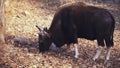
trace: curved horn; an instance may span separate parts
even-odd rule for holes
[[[51,38],[51,34],[50,34],[46,32],[44,33],[48,36],[47,37]]]
[[[51,34],[47,32],[49,31],[48,30],[46,26],[44,29],[44,33],[48,36],[47,37],[51,38]]]
[[[36,25],[36,27],[40,30],[38,31],[43,31],[43,28],[39,26]]]

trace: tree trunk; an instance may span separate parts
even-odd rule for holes
[[[5,5],[4,7],[5,3],[3,2],[6,0],[0,0],[0,43],[5,43],[5,35],[4,37],[5,33],[5,16],[4,9]]]

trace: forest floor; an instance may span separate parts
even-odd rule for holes
[[[40,26],[49,28],[50,25],[53,18],[54,14],[58,7],[62,5],[63,4],[70,2],[76,2],[73,0],[6,0],[6,40],[6,44],[0,45],[0,68],[119,68],[120,66],[120,24],[119,26],[120,20],[120,6],[115,4],[99,3],[92,1],[90,1],[84,0],[85,3],[89,5],[93,5],[99,7],[105,8],[109,10],[113,15],[115,18],[116,22],[116,26],[114,34],[114,40],[115,44],[112,50],[111,56],[109,61],[105,64],[103,63],[104,61],[105,56],[106,52],[106,47],[103,51],[101,55],[98,60],[94,61],[91,60],[97,49],[97,44],[95,39],[95,41],[91,41],[84,39],[78,39],[79,43],[79,47],[78,45],[80,55],[78,59],[76,59],[72,56],[74,56],[74,49],[72,45],[70,48],[70,50],[68,50],[64,51],[64,47],[59,50],[60,51],[54,52],[49,50],[43,54],[39,53],[38,46],[38,29],[34,26],[36,25],[40,25]],[[21,40],[25,40],[18,43],[19,42],[14,41],[15,39],[16,38]],[[81,1],[83,0],[79,0]]]

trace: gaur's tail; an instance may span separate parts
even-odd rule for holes
[[[112,23],[111,30],[111,39],[110,37],[111,46],[115,45],[114,44],[113,39],[113,37],[115,26],[115,21],[114,17],[110,14],[112,19]]]

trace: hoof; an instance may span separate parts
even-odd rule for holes
[[[77,60],[78,56],[77,55],[74,56]]]
[[[93,58],[91,59],[94,61],[97,59]]]
[[[105,60],[104,63],[105,64],[110,60]]]

